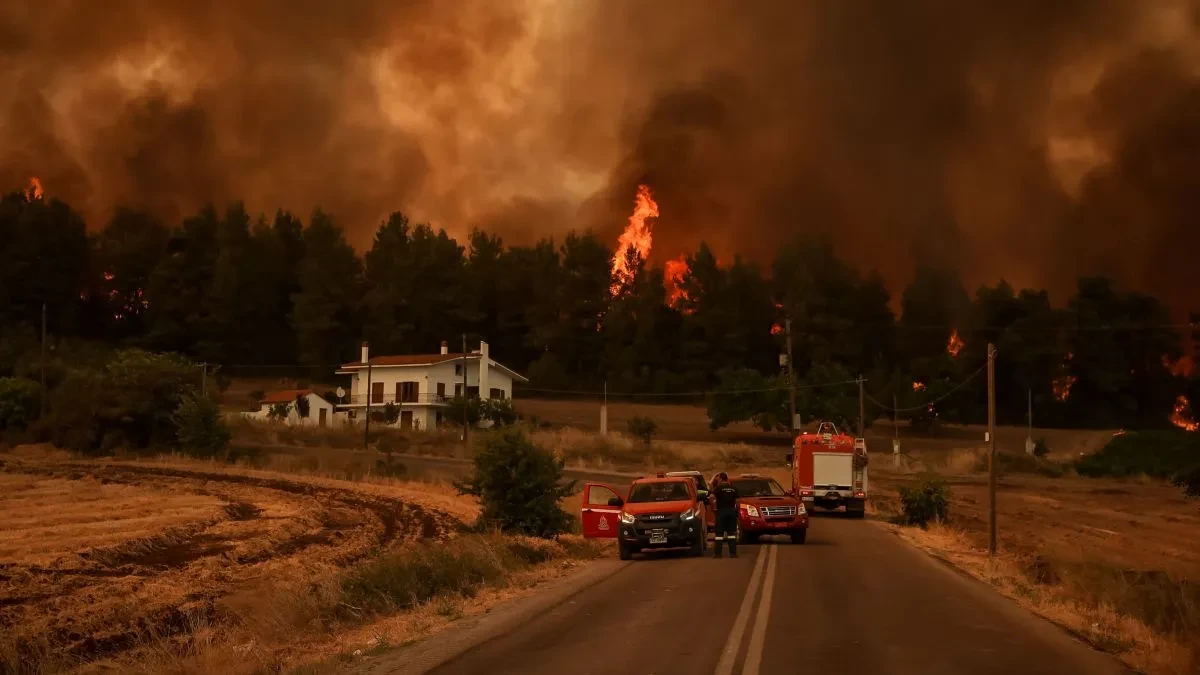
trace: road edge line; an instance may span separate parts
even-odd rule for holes
[[[713,675],[732,675],[737,655],[740,648],[754,600],[758,592],[759,584],[768,553],[764,553],[761,546],[758,550],[755,566],[748,584],[746,593]]]
[[[759,675],[765,641],[766,630],[769,619],[777,567],[778,545],[772,544],[769,548],[770,557],[767,563],[762,593],[753,627],[746,657],[742,669],[742,675]]]
[[[424,675],[495,639],[502,637],[512,629],[558,607],[579,593],[613,576],[630,565],[628,561],[598,560],[579,572],[551,582],[541,589],[526,597],[507,604],[502,604],[478,618],[425,637],[413,644],[393,651],[373,661],[361,664],[349,670],[356,673],[386,673],[390,675]],[[459,633],[456,639],[446,639],[448,633]]]

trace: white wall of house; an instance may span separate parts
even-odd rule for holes
[[[274,404],[263,403],[258,411],[243,413],[246,418],[268,421],[275,421],[294,426],[312,426],[316,427],[325,426],[331,427],[345,424],[346,416],[336,410],[335,405],[314,393],[306,395],[309,405],[309,414],[307,418],[300,416],[294,401],[290,402],[287,417],[276,421],[270,417],[270,413]]]

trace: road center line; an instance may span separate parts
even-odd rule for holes
[[[755,596],[757,592],[767,554],[761,546],[756,557],[756,562],[742,603],[713,675],[732,675],[736,657],[743,638]]]
[[[769,618],[777,565],[778,546],[773,545],[768,548],[770,557],[767,563],[762,598],[759,603],[757,614],[754,622],[747,654],[742,671],[742,675],[758,675],[762,658],[766,630]]]

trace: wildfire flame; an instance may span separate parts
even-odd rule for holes
[[[770,329],[770,335],[776,336],[782,334],[784,330],[783,326],[778,323],[774,323]]]
[[[630,268],[631,253],[635,253],[637,258],[644,260],[649,256],[652,243],[652,230],[646,222],[647,218],[657,218],[659,214],[658,204],[654,201],[650,188],[645,185],[638,185],[633,211],[628,220],[628,224],[618,239],[618,245],[612,264],[610,292],[615,296],[619,294],[622,287],[628,285],[634,277],[634,269]]]
[[[669,305],[675,306],[688,298],[686,291],[682,286],[683,280],[689,269],[686,256],[680,254],[678,258],[665,262],[664,275]]]
[[[28,186],[25,193],[26,200],[30,202],[43,199],[43,188],[40,179],[35,176],[30,178]]]
[[[960,352],[965,345],[965,342],[960,338],[956,329],[954,329],[948,340],[946,351],[952,357],[957,357]]]
[[[1056,399],[1061,402],[1065,402],[1069,397],[1073,386],[1077,380],[1077,377],[1069,374],[1057,377],[1052,380],[1052,390]]]
[[[912,389],[914,392],[924,390],[926,387],[925,383],[918,381],[912,381]]]
[[[1190,402],[1186,396],[1181,395],[1177,397],[1173,412],[1170,418],[1171,423],[1184,430],[1193,432],[1200,431],[1200,423],[1197,423],[1191,409]]]
[[[1163,366],[1169,371],[1171,375],[1178,377],[1190,377],[1194,370],[1195,363],[1193,357],[1189,355],[1185,355],[1174,361],[1165,356],[1162,357]]]

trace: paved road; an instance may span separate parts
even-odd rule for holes
[[[766,674],[808,672],[935,674],[1000,674],[1125,673],[1114,659],[1091,650],[1059,629],[1025,612],[990,590],[917,551],[872,522],[832,517],[815,519],[806,545],[770,542],[741,548],[738,560],[694,558],[665,554],[635,561],[513,631],[485,643],[434,670],[435,675],[531,675]]]
[[[434,669],[433,675],[670,675],[774,675],[778,673],[819,672],[920,675],[1048,674],[1081,673],[1101,675],[1128,673],[1115,659],[1097,652],[982,585],[911,547],[876,523],[831,515],[812,519],[807,544],[796,546],[778,538],[739,548],[739,559],[692,558],[672,552],[636,557],[612,575]],[[405,667],[376,663],[372,673],[421,671],[401,650],[391,662]],[[424,469],[460,473],[466,467],[459,461],[410,459]],[[577,471],[570,478],[606,481],[624,487],[629,477]]]

